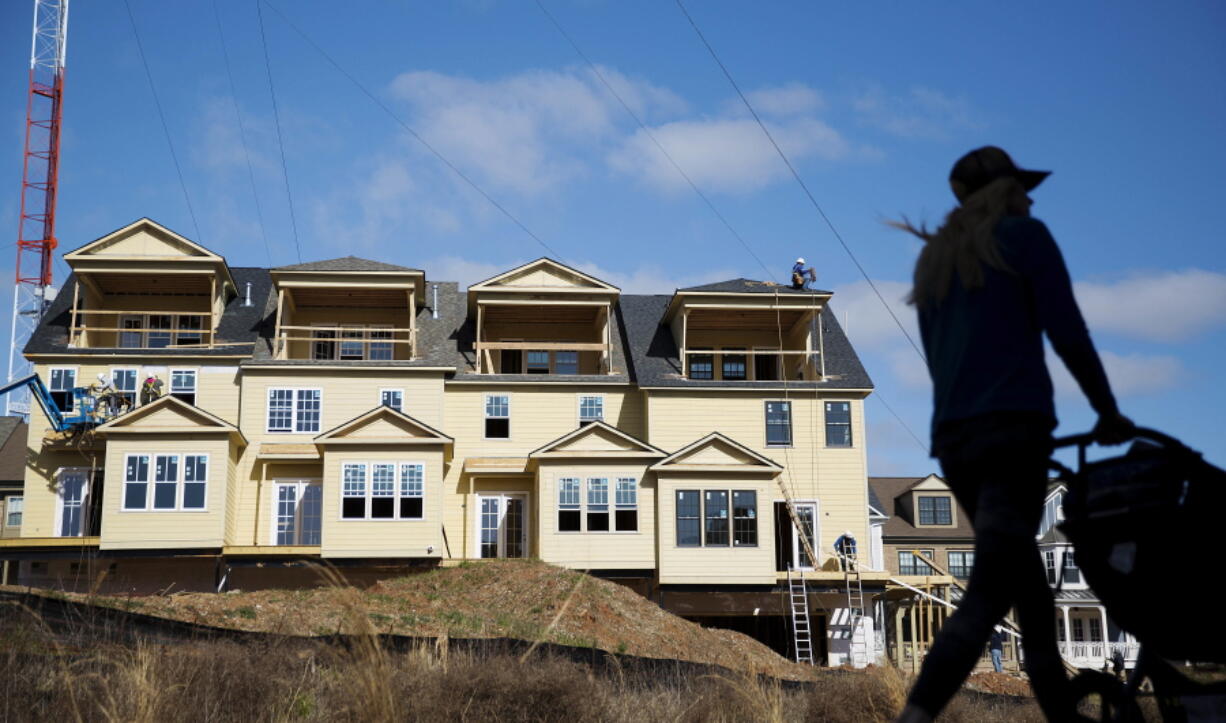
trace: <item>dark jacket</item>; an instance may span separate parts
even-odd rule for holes
[[[934,387],[933,454],[938,456],[948,435],[941,435],[942,428],[968,426],[965,420],[1011,412],[1045,421],[1048,433],[1056,424],[1052,383],[1044,360],[1044,332],[1099,415],[1112,415],[1118,412],[1107,378],[1074,298],[1069,275],[1057,245],[1042,221],[1027,217],[1006,217],[998,223],[996,234],[1008,271],[984,266],[985,284],[976,290],[966,290],[956,275],[945,298],[938,305],[919,309],[920,330]]]

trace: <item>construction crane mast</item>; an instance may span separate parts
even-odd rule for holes
[[[34,0],[34,10],[26,127],[18,234],[8,381],[27,376],[33,369],[21,352],[55,295],[53,283],[53,255],[56,247],[55,218],[69,0]],[[6,403],[6,413],[28,415],[30,409],[29,395],[23,391],[19,397],[10,396]]]

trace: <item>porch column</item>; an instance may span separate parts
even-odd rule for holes
[[[906,610],[902,605],[900,600],[894,612],[894,622],[895,644],[893,655],[895,665],[901,669],[904,661],[904,649],[902,629],[903,627],[903,620]]]
[[[911,665],[913,673],[918,673],[919,667],[919,646],[918,623],[918,617],[916,607],[917,603],[922,605],[922,597],[910,606],[910,634]]]
[[[1109,643],[1110,642],[1107,618],[1105,606],[1100,605],[1098,608],[1101,619],[1101,643],[1103,647],[1103,655],[1107,660],[1111,659],[1113,652]]]
[[[1060,606],[1061,612],[1062,612],[1064,636],[1063,637],[1065,650],[1061,653],[1069,654],[1071,650],[1071,633],[1069,607],[1067,606]]]

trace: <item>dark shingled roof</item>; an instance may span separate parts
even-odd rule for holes
[[[669,327],[661,324],[670,301],[667,295],[646,296],[622,295],[619,311],[629,344],[631,370],[639,386],[653,387],[778,389],[783,386],[781,381],[709,381],[687,380],[682,377],[678,349]],[[810,390],[871,389],[874,385],[838,323],[834,313],[827,304],[820,315],[824,346],[827,378],[822,382],[788,380],[788,388]]]
[[[677,289],[682,292],[712,292],[735,293],[754,293],[773,294],[777,292],[784,294],[807,295],[830,295],[834,292],[816,289],[802,290],[794,289],[789,285],[783,285],[744,278],[738,278],[730,280]]]
[[[878,497],[874,489],[870,486],[868,491],[869,495],[869,505],[875,510],[882,513],[883,515],[887,514],[885,510],[886,508]]]
[[[264,308],[270,296],[271,281],[267,268],[230,268],[239,293],[229,300],[220,319],[217,336],[219,346],[212,349],[204,348],[160,349],[153,352],[160,356],[229,356],[248,353],[258,334]],[[26,354],[71,352],[83,356],[99,355],[107,356],[119,353],[149,354],[151,350],[119,349],[114,347],[102,348],[68,348],[67,343],[76,278],[74,274],[66,281],[24,349]],[[252,307],[242,307],[247,282],[251,283]]]
[[[278,267],[272,270],[279,271],[318,271],[322,272],[337,271],[369,272],[386,271],[402,272],[407,271],[420,271],[420,270],[352,256]]]
[[[890,518],[882,526],[883,540],[888,543],[893,538],[920,538],[962,540],[971,541],[974,537],[974,532],[968,516],[959,504],[956,513],[957,525],[947,528],[915,527],[897,508],[897,499],[927,477],[877,477],[869,476],[868,481],[870,494],[875,494],[884,507],[878,509]]]
[[[12,416],[2,416],[0,420],[0,485],[12,487],[22,485],[24,481],[27,451],[26,447],[28,430],[28,425],[18,417]]]

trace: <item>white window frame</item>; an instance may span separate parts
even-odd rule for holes
[[[483,439],[489,441],[505,441],[511,439],[513,431],[511,423],[511,410],[512,402],[510,393],[487,393],[482,396],[482,425]],[[507,419],[507,437],[491,437],[487,436],[486,420],[491,419]],[[503,397],[506,401],[506,412],[505,417],[490,417],[488,413],[490,397]]]
[[[4,497],[4,518],[0,522],[0,526],[11,528],[20,528],[24,519],[24,494],[17,494],[15,495],[8,495]],[[19,502],[19,508],[16,513],[22,515],[22,520],[15,524],[10,522],[10,518],[13,513],[12,504],[15,499]]]
[[[176,393],[174,382],[176,373],[191,373],[192,385],[190,392],[193,396],[192,404],[195,405],[199,398],[199,382],[200,374],[198,368],[185,368],[179,367],[168,369],[168,388],[166,394],[172,396]],[[181,393],[187,393],[186,391]]]
[[[213,470],[210,453],[197,451],[175,452],[165,452],[143,451],[124,454],[123,473],[120,486],[119,512],[124,513],[209,513],[208,501]],[[156,461],[158,457],[178,457],[175,485],[175,504],[173,508],[158,508],[154,506],[155,487],[158,483],[156,479]],[[145,507],[126,507],[126,496],[128,460],[133,457],[148,457],[148,477],[145,481]],[[188,508],[183,506],[186,488],[186,457],[205,457],[204,506]],[[195,480],[192,484],[198,484],[200,480]]]
[[[576,417],[577,421],[576,426],[582,426],[584,422],[599,421],[605,421],[605,394],[578,394],[576,404]],[[583,413],[584,399],[599,399],[600,416],[594,419],[585,419]]]
[[[387,406],[404,414],[404,388],[381,388],[379,391],[379,406]],[[384,396],[389,393],[393,393],[399,395],[399,406],[393,406],[385,403]]]
[[[804,552],[800,539],[800,533],[792,523],[789,514],[788,519],[789,534],[788,540],[792,550],[793,569],[797,571],[813,571],[817,567],[800,565],[801,557]],[[819,553],[821,528],[820,505],[816,499],[805,499],[792,501],[793,507],[811,507],[813,512],[813,535],[812,546],[815,554]],[[761,500],[759,500],[759,509],[758,513],[759,525],[759,547],[761,543]],[[787,503],[785,499],[774,499],[771,509],[773,514],[774,504]],[[743,548],[751,548],[751,546],[739,546]],[[733,549],[738,549],[734,544]]]
[[[531,557],[531,533],[533,528],[532,497],[531,492],[488,490],[479,492],[475,496],[473,534],[470,541],[473,559],[525,559]],[[482,503],[483,499],[499,499],[499,522],[498,553],[492,558],[483,558],[481,554],[482,512]],[[520,542],[523,554],[520,558],[506,558],[507,539],[505,524],[508,506],[507,501],[512,498],[522,499],[523,505],[523,516]]]
[[[89,512],[91,504],[92,481],[89,467],[74,466],[70,467],[61,467],[56,470],[55,477],[57,487],[53,533],[52,537],[84,537],[87,530],[89,519]],[[64,498],[59,485],[60,477],[66,472],[81,473],[84,477],[81,506],[82,513],[80,531],[80,535],[66,536],[61,534],[63,524]]]
[[[339,505],[337,511],[337,522],[425,522],[428,518],[426,506],[427,471],[428,467],[424,460],[416,459],[367,459],[363,460],[343,460],[340,465],[341,475],[338,486]],[[374,486],[374,465],[392,465],[394,469],[393,480],[393,516],[384,518],[371,517]],[[354,498],[344,494],[344,470],[351,466],[362,466],[364,470],[364,517],[344,517],[344,500]],[[421,468],[421,495],[405,494],[402,485],[403,467],[416,466]],[[421,498],[422,513],[420,517],[401,517],[401,499]]]
[[[289,478],[287,479],[273,479],[271,488],[270,525],[269,544],[276,547],[299,546],[304,546],[304,543],[281,544],[277,542],[278,532],[277,526],[278,518],[279,488],[283,486],[296,486],[295,509],[295,536],[300,538],[301,532],[302,512],[301,508],[303,492],[307,487],[315,486],[321,488],[320,532],[322,545],[323,509],[322,480],[318,478]]]
[[[590,474],[560,474],[554,477],[554,499],[556,504],[555,513],[562,510],[574,510],[580,512],[580,530],[563,531],[558,529],[556,513],[554,519],[554,532],[565,535],[590,534],[602,535],[607,534],[633,535],[642,533],[643,522],[642,517],[643,508],[640,497],[642,489],[640,477],[592,473]],[[606,483],[604,512],[609,515],[609,530],[589,530],[587,522],[590,509],[589,484],[592,479],[604,479]],[[569,503],[564,508],[561,499],[561,482],[566,479],[578,480],[578,504]],[[616,513],[619,510],[636,510],[636,530],[617,530]],[[619,504],[617,500],[617,487],[620,480],[633,480],[635,484],[634,489],[634,502]]]
[[[75,400],[72,393],[72,389],[79,386],[79,366],[74,366],[61,365],[48,367],[48,392],[53,393],[59,392],[62,393],[67,392],[67,400],[70,405],[66,408],[61,408],[60,411],[65,413],[75,411]],[[66,389],[54,389],[55,372],[71,371],[73,378],[73,384]]]
[[[140,368],[136,366],[115,366],[110,368],[110,378],[112,390],[115,394],[127,394],[128,390],[120,390],[116,381],[115,373],[119,371],[133,371],[134,386],[131,391],[132,398],[130,409],[134,409],[138,407],[140,402],[140,391],[141,381]]]
[[[763,431],[764,437],[763,446],[767,448],[791,448],[795,446],[794,406],[790,400],[782,399],[765,399],[763,403]],[[767,432],[771,425],[767,404],[783,404],[787,406],[787,421],[788,441],[784,443],[770,441]]]
[[[271,434],[318,434],[323,429],[324,401],[323,391],[321,387],[296,387],[270,386],[265,388],[265,432]],[[275,391],[291,391],[290,421],[288,429],[271,429],[269,418],[271,395]],[[316,429],[310,430],[298,431],[299,413],[299,396],[300,392],[319,392],[319,421]]]
[[[822,423],[823,445],[825,449],[856,449],[856,436],[854,428],[855,422],[855,408],[852,400],[846,399],[824,399],[822,409]],[[829,406],[833,404],[848,404],[847,438],[849,443],[845,445],[829,445],[829,431],[831,423],[828,418]]]

